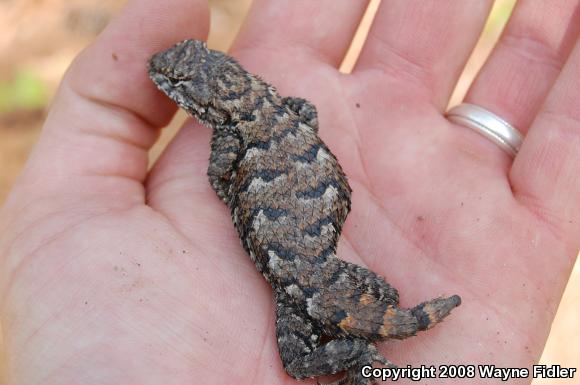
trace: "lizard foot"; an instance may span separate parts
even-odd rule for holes
[[[317,380],[317,385],[367,385],[371,384],[374,385],[378,384],[375,378],[367,378],[362,375],[362,366],[354,366],[347,370],[342,378],[330,383],[322,383]],[[363,366],[370,365],[374,362],[380,363],[386,367],[393,368],[398,367],[379,353],[374,345],[369,344],[369,348],[370,358],[367,364]]]

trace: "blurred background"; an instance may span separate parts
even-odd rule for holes
[[[90,43],[118,12],[126,1],[121,0],[0,0],[0,206],[14,182],[38,136],[52,97],[64,72],[77,53]],[[580,273],[580,267],[577,263],[553,324],[550,336],[541,360],[545,365],[558,364],[567,367],[580,367]],[[498,38],[513,8],[515,0],[497,0],[480,40],[453,95],[451,105],[459,103],[471,82]],[[211,18],[210,47],[221,50],[227,50],[239,28],[252,0],[209,0],[212,11]],[[366,14],[341,69],[344,73],[350,71],[359,52],[380,0],[371,0]],[[155,160],[186,117],[180,113],[163,133],[161,138],[151,152],[151,161]],[[580,373],[575,380],[534,380],[533,385],[552,384],[558,382],[570,384],[580,384]]]

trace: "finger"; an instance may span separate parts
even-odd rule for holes
[[[566,242],[569,257],[574,257],[580,246],[580,162],[580,40],[576,45],[559,77],[532,125],[511,169],[510,176],[515,197],[551,229],[557,240]]]
[[[571,49],[580,29],[580,2],[576,0],[566,0],[557,2],[526,0],[517,3],[506,29],[489,58],[467,94],[466,101],[486,108],[505,119],[525,134],[559,73]]]
[[[425,1],[421,0],[405,1],[382,1],[355,69],[355,73],[370,70],[378,70],[390,80],[401,84],[404,92],[411,92],[434,104],[442,111],[445,107],[457,80],[480,34],[491,6],[491,1],[468,2],[464,1]]]
[[[166,124],[175,111],[173,104],[158,91],[148,77],[146,68],[148,60],[153,53],[187,37],[205,38],[208,26],[207,8],[204,1],[174,0],[160,2],[153,0],[136,0],[129,3],[117,19],[112,22],[95,42],[74,61],[64,79],[45,125],[43,133],[26,170],[24,178],[35,182],[41,179],[44,187],[51,185],[57,188],[94,193],[94,185],[120,193],[108,183],[96,183],[94,178],[79,179],[78,176],[109,176],[140,181],[144,179],[147,169],[147,150],[156,140],[158,127]],[[111,177],[108,181],[121,181]]]
[[[296,71],[296,66],[303,68],[304,65],[325,63],[338,68],[349,46],[366,8],[368,1],[332,0],[321,0],[317,1],[301,0],[274,2],[267,0],[255,0],[233,48],[236,53],[252,52],[251,56],[258,51],[261,59],[270,57],[276,64],[275,68],[283,67]]]

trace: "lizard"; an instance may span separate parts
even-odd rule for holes
[[[219,197],[227,204],[243,246],[258,270],[272,287],[276,303],[276,335],[280,357],[287,373],[298,380],[345,372],[337,384],[364,385],[377,382],[362,375],[361,367],[377,363],[388,366],[395,366],[377,351],[376,342],[388,339],[403,339],[430,328],[445,318],[461,301],[459,296],[439,297],[410,308],[399,308],[399,293],[385,279],[367,268],[339,259],[336,254],[337,242],[351,206],[351,188],[337,159],[318,135],[318,114],[315,106],[304,98],[280,96],[275,88],[243,68],[235,59],[224,53],[209,49],[203,41],[185,40],[166,50],[153,55],[148,64],[148,72],[155,85],[189,114],[212,129],[211,150],[207,174],[211,185]]]

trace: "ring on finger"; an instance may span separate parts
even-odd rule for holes
[[[446,114],[447,119],[452,122],[472,129],[490,140],[501,148],[513,158],[518,152],[523,141],[523,135],[514,127],[505,120],[484,108],[473,104],[463,103],[450,109]]]

